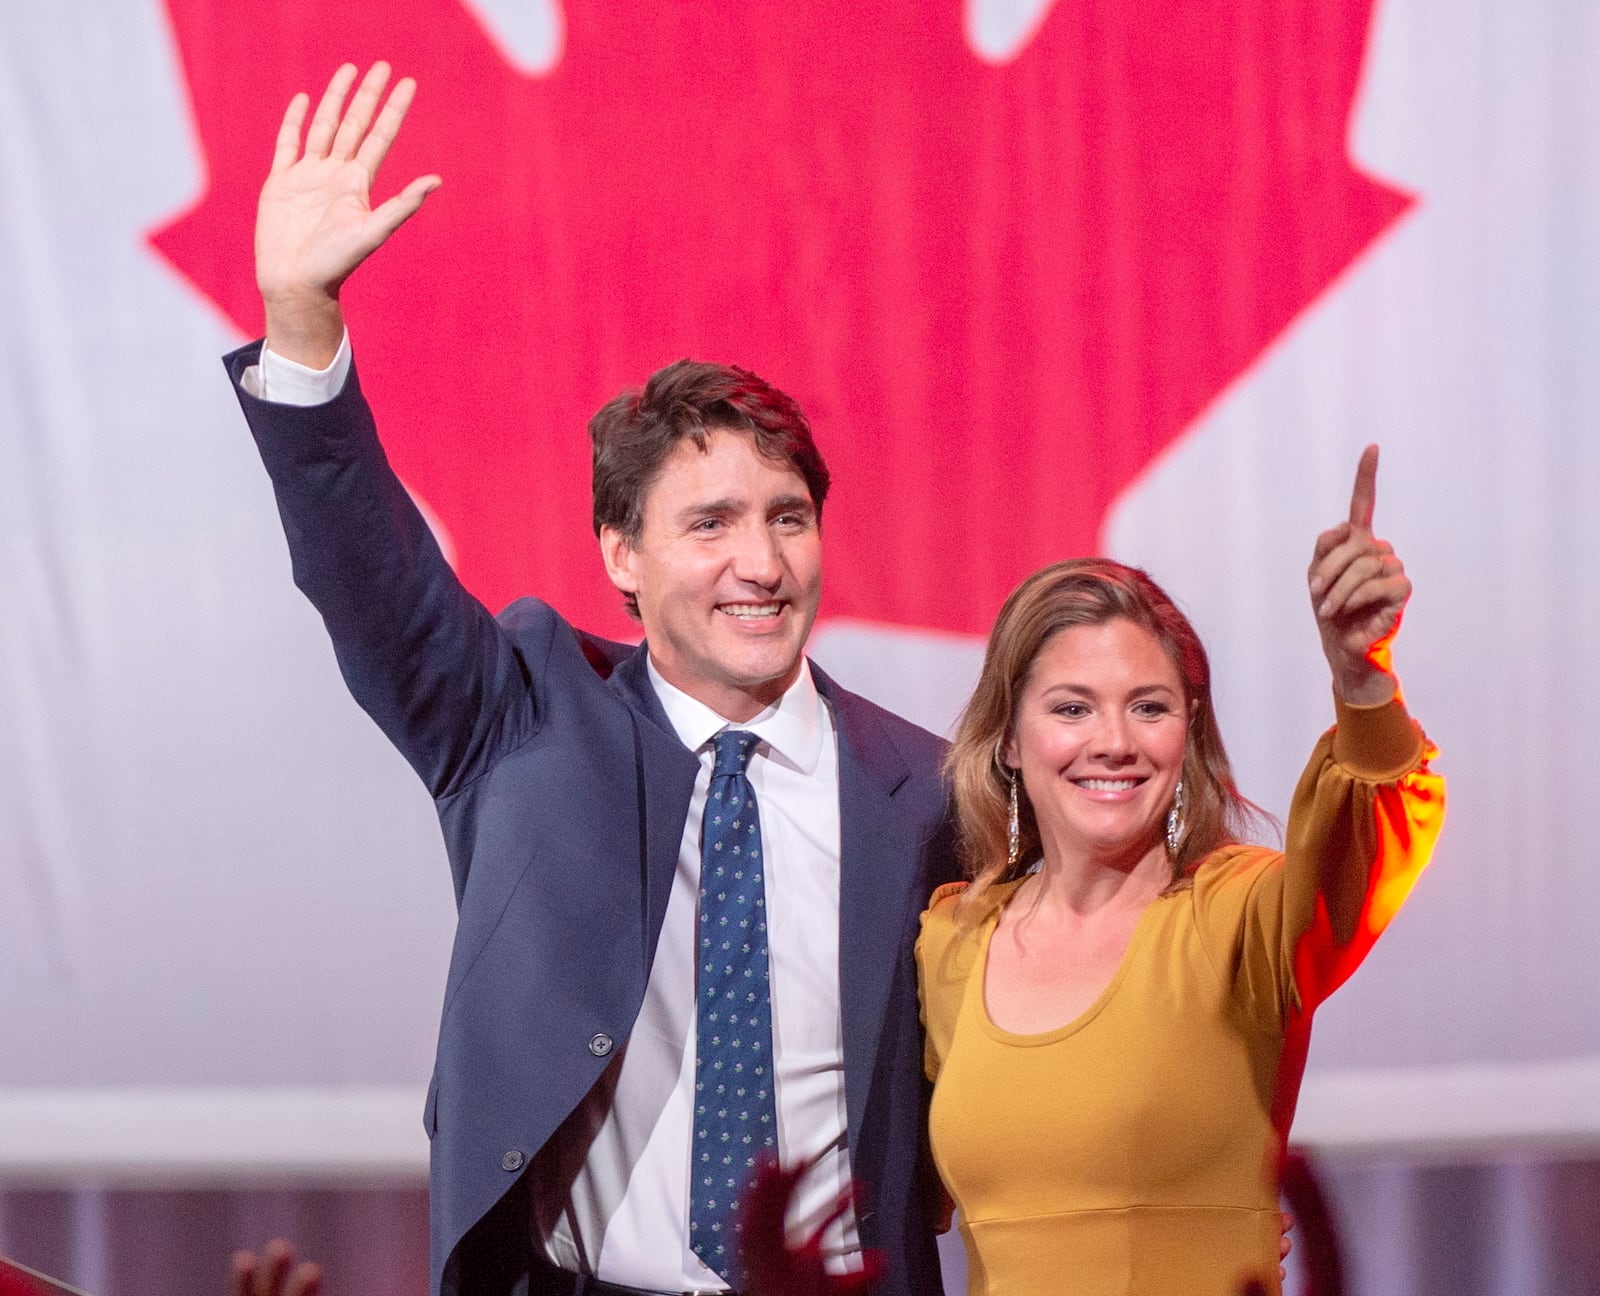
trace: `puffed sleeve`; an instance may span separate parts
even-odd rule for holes
[[[1199,930],[1218,972],[1228,980],[1246,1017],[1266,1030],[1282,1030],[1294,1011],[1311,1011],[1351,974],[1404,901],[1430,857],[1443,819],[1444,783],[1428,766],[1436,752],[1398,698],[1378,706],[1356,707],[1336,700],[1336,726],[1321,737],[1299,782],[1290,808],[1283,854],[1252,848],[1225,848],[1200,865],[1192,896]]]
[[[925,1041],[924,1058],[925,1073],[931,1082],[937,1079],[943,1057],[947,1055],[965,989],[973,965],[976,942],[971,931],[963,931],[956,921],[956,899],[968,884],[954,881],[935,888],[921,917],[921,928],[915,949],[919,990],[919,1001]]]

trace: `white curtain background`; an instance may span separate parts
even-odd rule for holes
[[[228,1251],[284,1231],[330,1263],[332,1296],[425,1291],[425,1146],[419,1118],[454,915],[428,798],[344,691],[315,615],[293,588],[269,490],[216,357],[244,340],[230,320],[150,248],[149,234],[196,201],[207,183],[167,9],[153,0],[60,0],[0,6],[0,1040],[0,1250],[102,1294],[221,1291]],[[1145,566],[1186,606],[1211,648],[1224,729],[1246,794],[1279,814],[1331,706],[1302,583],[1313,535],[1342,516],[1359,447],[1382,443],[1377,525],[1404,557],[1418,587],[1396,654],[1410,703],[1442,750],[1451,814],[1433,867],[1357,977],[1320,1014],[1295,1139],[1317,1156],[1345,1232],[1353,1290],[1367,1296],[1600,1293],[1600,853],[1600,670],[1600,7],[1591,0],[1383,0],[1374,9],[1348,147],[1358,166],[1417,200],[1123,494],[1102,536],[1113,555]],[[977,675],[979,640],[852,618],[820,625],[814,655],[843,682],[942,731]],[[541,73],[561,65],[562,7],[484,0],[474,8],[518,66]],[[1024,46],[1051,6],[972,2],[921,19],[956,24],[986,57]]]

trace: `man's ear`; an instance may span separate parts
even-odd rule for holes
[[[621,531],[611,526],[602,526],[599,537],[600,550],[608,577],[616,588],[623,593],[638,595],[638,583],[633,566],[635,554],[632,546]]]

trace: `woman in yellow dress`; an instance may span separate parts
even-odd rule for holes
[[[1319,536],[1307,579],[1334,690],[1336,724],[1318,743],[1293,799],[1283,852],[1239,844],[1255,809],[1237,793],[1213,712],[1206,655],[1188,620],[1144,573],[1100,558],[1061,563],[1034,574],[1011,595],[993,628],[980,681],[960,725],[949,763],[970,883],[940,888],[925,915],[918,949],[935,1163],[961,1214],[971,1296],[1072,1292],[1077,1296],[1235,1296],[1250,1279],[1278,1291],[1277,1169],[1292,1118],[1313,1010],[1357,965],[1425,865],[1442,817],[1442,782],[1428,770],[1429,744],[1404,709],[1388,654],[1412,587],[1392,549],[1371,534],[1377,448],[1368,448],[1357,474],[1349,520]]]

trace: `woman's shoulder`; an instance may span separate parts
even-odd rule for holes
[[[1268,847],[1248,844],[1232,844],[1216,849],[1196,866],[1190,887],[1184,890],[1186,920],[1213,937],[1231,940],[1253,921],[1252,915],[1280,909],[1284,882],[1284,854]]]
[[[969,959],[963,955],[953,963],[949,959],[959,952],[975,949],[982,932],[993,920],[1019,883],[1010,882],[989,886],[979,899],[981,910],[973,913],[970,902],[962,903],[971,888],[967,881],[942,884],[934,890],[921,916],[921,930],[917,944],[917,954],[926,969],[937,966],[946,973],[960,968],[957,974],[964,974]]]
[[[970,883],[966,881],[952,881],[937,886],[928,899],[924,918],[942,909],[947,915],[955,910],[957,898],[969,889]]]
[[[1241,843],[1235,843],[1216,848],[1195,867],[1190,890],[1196,904],[1202,906],[1231,895],[1245,895],[1263,883],[1281,872],[1285,857],[1281,851],[1265,846]]]
[[[921,932],[917,943],[919,953],[930,947],[946,945],[955,936],[962,925],[958,920],[961,898],[968,890],[970,884],[964,880],[941,884],[931,894],[920,918]]]
[[[982,926],[984,921],[998,913],[1026,878],[991,884],[984,889],[980,897],[968,896],[973,886],[969,881],[947,882],[935,888],[929,897],[922,915],[923,928],[957,926],[964,929]],[[964,912],[976,900],[982,910],[975,914]]]
[[[1214,885],[1281,865],[1284,857],[1281,851],[1267,846],[1245,843],[1231,843],[1215,849],[1196,865],[1193,877],[1196,884]]]

